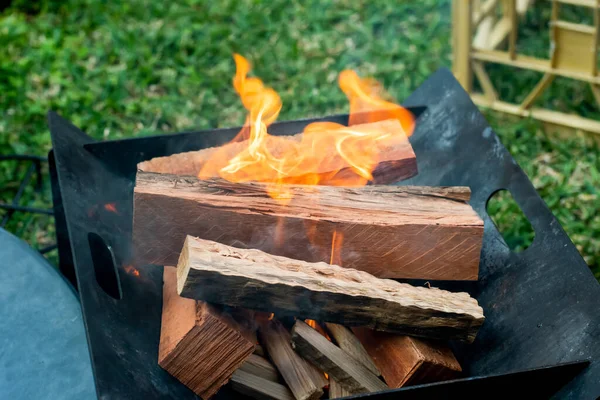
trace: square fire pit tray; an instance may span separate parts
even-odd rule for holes
[[[368,395],[390,398],[414,398],[427,396],[472,398],[516,394],[524,384],[542,399],[551,396],[588,399],[600,395],[600,286],[572,243],[524,173],[502,144],[479,111],[449,71],[443,69],[436,72],[407,99],[404,105],[420,115],[411,141],[417,156],[419,175],[401,184],[470,186],[472,192],[471,205],[486,222],[478,281],[470,283],[435,282],[435,285],[453,290],[465,290],[476,296],[487,318],[474,343],[470,345],[452,344],[466,378],[443,383],[425,385]],[[162,303],[162,266],[145,266],[135,272],[131,267],[132,199],[137,163],[155,157],[220,145],[232,139],[240,128],[210,130],[103,142],[96,142],[56,113],[49,113],[49,121],[53,145],[50,160],[61,269],[66,276],[77,280],[99,398],[108,399],[161,398],[193,399],[195,395],[157,365]],[[519,254],[510,250],[486,212],[487,200],[499,189],[509,190],[535,230],[535,239],[529,248]],[[347,116],[335,116],[320,119],[275,123],[269,130],[274,134],[293,134],[301,131],[306,124],[318,120],[347,123]],[[225,387],[217,394],[218,399],[240,397]]]

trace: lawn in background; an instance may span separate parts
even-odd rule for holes
[[[284,105],[280,120],[347,112],[347,99],[336,86],[337,73],[346,68],[356,69],[361,75],[377,77],[400,102],[439,67],[451,65],[450,1],[298,1],[277,0],[262,2],[248,0],[155,2],[149,1],[109,2],[89,0],[33,3],[19,0],[0,15],[0,154],[12,153],[46,155],[51,146],[45,112],[54,109],[96,139],[113,139],[154,133],[241,125],[246,115],[230,85],[234,69],[231,54],[238,51],[255,63],[255,73],[280,93]],[[600,277],[600,160],[597,148],[580,138],[550,140],[534,121],[515,122],[492,114],[488,118],[504,143],[528,175],[597,276]],[[589,88],[560,79],[540,101],[562,111],[571,107],[586,116],[599,117]],[[544,20],[550,10],[544,5],[538,6],[527,15],[518,48],[547,57],[547,29]],[[537,80],[537,74],[493,66],[488,69],[504,100],[521,99]],[[39,247],[54,241],[52,221],[45,217],[16,215],[7,228]],[[523,247],[528,238],[520,223],[515,223],[508,202],[495,206],[500,227],[510,242]],[[16,189],[13,165],[0,162],[0,201],[7,202]],[[35,205],[50,207],[49,187],[40,195],[27,191],[25,200]]]

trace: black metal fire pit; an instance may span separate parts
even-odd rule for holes
[[[405,101],[405,106],[421,112],[411,141],[417,155],[419,175],[401,184],[469,186],[472,190],[471,204],[485,221],[484,242],[481,257],[479,281],[474,283],[435,283],[451,290],[465,290],[476,296],[488,318],[473,345],[453,345],[456,355],[464,370],[464,378],[449,382],[419,386],[368,395],[372,397],[392,398],[453,397],[480,398],[516,394],[524,384],[538,397],[594,398],[600,394],[600,287],[576,249],[522,171],[449,71],[440,69]],[[137,163],[155,157],[224,144],[235,136],[239,128],[184,133],[97,143],[59,115],[50,112],[49,121],[54,149],[50,156],[61,269],[67,277],[76,272],[99,397],[108,399],[161,398],[191,399],[196,396],[157,365],[162,301],[162,266],[149,266],[139,269],[139,274],[131,269],[132,197]],[[509,190],[535,229],[535,240],[528,249],[520,253],[511,252],[487,214],[486,204],[491,195],[501,189]],[[311,120],[275,123],[269,130],[274,134],[299,133]],[[220,399],[239,396],[225,388],[216,396]],[[347,115],[319,119],[346,123]]]

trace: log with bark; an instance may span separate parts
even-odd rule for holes
[[[304,322],[298,319],[293,327],[291,336],[293,348],[304,358],[320,369],[324,371],[352,394],[365,393],[380,391],[388,389],[386,385],[363,365],[324,337]]]
[[[218,307],[202,302],[180,297],[176,290],[176,269],[167,266],[164,271],[163,304],[162,321],[158,364],[202,398],[206,400],[216,393],[230,378],[234,372],[252,353],[254,349],[251,332],[246,330],[247,325],[234,320],[232,316]]]
[[[350,128],[354,133],[385,133],[390,135],[384,141],[371,141],[375,148],[369,150],[375,153],[374,159],[377,165],[372,173],[373,177],[372,183],[379,184],[388,184],[412,177],[417,174],[417,165],[414,151],[400,124],[397,120],[386,120],[384,121],[355,125]],[[166,157],[159,157],[139,163],[137,168],[141,171],[174,174],[188,176],[199,176],[204,179],[221,176],[220,171],[233,157],[247,149],[249,145],[249,140],[243,140],[226,144],[222,146],[171,155]],[[296,168],[304,174],[316,174],[321,176],[321,184],[326,184],[356,175],[348,162],[342,158],[336,149],[335,136],[328,136],[322,132],[315,132],[315,140],[318,145],[319,154],[328,154],[332,156],[314,163],[310,158],[303,161],[309,168]],[[294,147],[303,140],[313,142],[309,134],[298,134],[290,137],[267,137],[267,147],[272,155],[278,158]],[[345,141],[357,141],[356,145],[360,147],[360,140],[366,140],[355,134],[350,136]],[[302,176],[293,176],[289,177],[297,182]],[[253,180],[261,182],[261,176],[255,176]]]
[[[291,341],[289,332],[283,327],[279,321],[273,319],[259,324],[259,335],[261,342],[267,351],[270,358],[296,399],[299,400],[314,400],[320,398],[323,393],[322,387],[324,386],[324,376],[318,377],[314,367],[301,358],[291,347]]]
[[[187,236],[178,265],[178,292],[183,296],[231,306],[242,306],[252,309],[311,319],[343,323],[352,326],[367,326],[372,328],[425,337],[472,341],[484,320],[483,312],[477,301],[465,293],[453,293],[435,288],[416,287],[391,280],[376,278],[365,272],[323,263],[311,263],[273,255],[254,249],[240,249],[214,242]]]
[[[134,220],[133,237],[137,262],[164,265],[176,264],[186,234],[238,247],[255,248],[274,254],[311,262],[330,261],[334,233],[341,239],[340,258],[342,266],[366,271],[378,277],[438,280],[477,280],[484,223],[467,202],[470,190],[463,187],[450,188],[379,186],[369,186],[360,188],[290,185],[285,190],[292,197],[286,205],[268,196],[268,186],[260,183],[231,183],[222,179],[206,180],[172,175],[138,172],[134,195]]]
[[[462,369],[449,347],[444,344],[406,336],[374,331],[366,328],[358,327],[353,330],[381,372],[387,384],[392,388],[398,388],[403,386],[433,382],[456,378]]]

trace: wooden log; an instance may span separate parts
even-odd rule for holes
[[[343,323],[350,326],[367,326],[375,329],[426,337],[472,341],[484,320],[483,312],[477,301],[465,293],[453,293],[435,288],[416,287],[391,280],[376,278],[365,272],[323,263],[311,263],[268,254],[259,250],[238,248],[187,236],[178,265],[178,292],[183,296],[231,306],[243,306],[252,309],[305,318]]]
[[[439,280],[477,280],[484,222],[466,202],[470,193],[468,188],[450,188],[374,186],[360,188],[290,185],[285,187],[292,199],[285,205],[269,197],[265,184],[255,183],[232,183],[222,180],[199,180],[195,178],[138,172],[134,196],[134,222],[133,237],[137,262],[164,265],[176,263],[186,234],[238,247],[256,248],[274,254],[313,262],[331,260],[333,234],[343,239],[339,256],[342,266],[363,270],[379,277]]]
[[[417,174],[417,166],[415,154],[409,141],[400,124],[397,120],[388,120],[371,123],[355,125],[350,128],[353,132],[368,133],[385,132],[391,135],[384,140],[380,141],[370,141],[378,147],[372,150],[376,153],[377,167],[372,171],[373,178],[372,183],[379,184],[388,184],[412,177]],[[163,157],[159,157],[139,163],[138,167],[139,171],[173,174],[188,176],[199,176],[203,179],[219,177],[221,169],[226,166],[233,157],[248,148],[249,144],[248,140],[237,142],[232,142],[219,147],[210,148]],[[321,184],[329,184],[334,181],[357,175],[336,150],[335,135],[328,139],[320,139],[326,137],[322,132],[316,132],[313,137],[309,134],[299,134],[287,137],[280,137],[269,136],[267,140],[267,146],[274,157],[280,157],[304,141],[306,147],[313,147],[313,143],[318,145],[319,154],[327,154],[332,156],[324,160],[313,160],[309,159],[303,160],[310,169],[299,168],[303,175],[289,177],[297,182],[304,174],[318,174],[322,180]],[[254,181],[264,181],[260,176],[256,176]],[[358,137],[348,140],[362,140]]]
[[[388,387],[364,366],[357,361],[341,349],[325,338],[315,330],[299,319],[293,327],[291,336],[293,348],[304,358],[328,374],[352,394],[375,392],[388,389]]]
[[[163,309],[158,364],[202,398],[206,400],[216,393],[230,378],[233,373],[253,352],[254,344],[249,338],[251,334],[244,331],[246,325],[237,322],[227,313],[207,303],[183,298],[177,295],[176,286],[176,268],[164,268]]]
[[[241,365],[240,369],[251,374],[259,377],[265,379],[275,382],[279,382],[279,375],[276,368],[265,358],[257,355],[253,354]]]
[[[307,363],[308,368],[312,379],[315,384],[319,387],[324,389],[329,385],[328,380],[323,372],[319,370],[311,364]],[[286,325],[286,321],[282,320],[280,317],[277,321],[281,322],[281,326],[285,328],[287,333],[288,326],[292,327],[295,322],[295,317],[282,317],[288,319],[289,324]],[[317,331],[323,335],[327,333],[314,321],[311,320],[315,325]]]
[[[277,320],[273,320],[261,323],[259,327],[259,333],[260,339],[263,345],[267,350],[269,356],[293,394],[296,400],[319,399],[323,393],[321,385],[314,382],[314,375],[311,371],[312,366],[304,360],[292,349],[291,344],[290,334]]]
[[[334,379],[330,377],[329,380],[329,399],[333,399],[351,396],[352,394],[339,383]]]
[[[242,369],[239,369],[233,373],[230,383],[233,389],[240,393],[259,400],[294,400],[294,397],[290,390],[286,386],[250,373]]]
[[[350,329],[338,324],[327,322],[329,323],[325,323],[327,329],[339,347],[370,370],[375,375],[380,376],[381,374],[379,370],[359,340]]]
[[[323,327],[318,323],[314,320],[310,319],[305,319],[304,323],[305,322],[323,336],[330,340],[330,339],[327,333]],[[295,320],[294,320],[292,324],[295,323]]]
[[[417,338],[375,331],[361,327],[352,329],[380,370],[385,381],[392,389],[410,385],[433,382],[456,378],[461,371],[461,367],[450,349],[444,344],[422,340]]]

